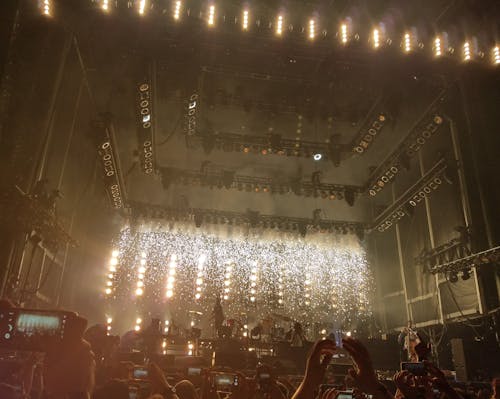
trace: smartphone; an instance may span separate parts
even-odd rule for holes
[[[200,376],[201,374],[201,368],[195,368],[191,367],[189,368],[188,369],[188,373],[187,371],[188,376]]]
[[[353,391],[341,391],[339,392],[338,393],[336,399],[353,399]]]
[[[148,378],[148,370],[146,367],[140,366],[136,366],[133,370],[133,378],[137,380],[147,380]]]
[[[427,374],[425,363],[421,362],[402,362],[401,365],[401,370],[403,371],[405,370],[411,373],[416,376],[423,376]]]
[[[0,346],[7,347],[11,349],[37,351],[45,351],[75,337],[75,321],[79,318],[74,312],[59,311],[33,310],[16,308],[0,309]]]
[[[238,375],[231,373],[214,373],[212,381],[213,381],[213,385],[218,392],[231,393],[233,389],[239,385],[239,379]]]

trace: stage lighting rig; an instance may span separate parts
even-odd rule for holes
[[[39,8],[43,15],[47,16],[51,16],[52,14],[52,0],[38,0]]]
[[[368,192],[371,196],[375,196],[386,187],[389,183],[393,181],[402,168],[407,168],[411,159],[427,142],[431,137],[437,133],[444,123],[444,118],[438,109],[438,105],[443,101],[444,89],[430,105],[419,120],[413,126],[394,151],[387,157],[385,161],[372,172],[368,181],[367,188]]]
[[[351,144],[353,151],[358,154],[364,154],[369,148],[382,130],[386,124],[388,118],[386,114],[381,112],[367,120],[363,125],[358,134],[353,140]]]
[[[188,101],[186,102],[185,111],[184,133],[188,136],[192,136],[197,134],[197,119],[199,111],[199,97],[197,93],[193,93],[190,97]]]
[[[151,174],[155,171],[154,160],[154,152],[153,115],[153,96],[151,86],[151,82],[149,78],[143,78],[138,85],[137,97],[138,103],[137,133],[140,149],[140,157],[142,170],[146,174]]]
[[[493,65],[500,65],[500,48],[499,46],[495,46],[492,50],[492,59]]]
[[[288,179],[278,179],[241,175],[236,175],[234,171],[222,169],[203,167],[199,170],[187,170],[175,168],[166,168],[160,168],[160,172],[162,179],[162,185],[164,189],[169,189],[172,184],[190,185],[197,186],[209,186],[210,188],[227,189],[234,189],[242,192],[244,188],[249,192],[279,194],[285,194],[291,192],[298,196],[302,196],[328,199],[332,200],[346,198],[350,203],[354,203],[355,196],[363,193],[363,187],[357,186],[334,184],[321,182],[318,174],[313,174],[310,181],[304,181],[300,178]]]
[[[483,251],[465,256],[461,258],[438,264],[429,269],[432,274],[443,273],[462,273],[466,275],[470,274],[470,270],[473,268],[492,266],[496,265],[500,260],[500,246],[499,246]]]
[[[119,166],[120,164],[117,152],[115,149],[114,128],[111,122],[109,115],[104,115],[102,119],[92,123],[93,127],[96,131],[98,146],[97,150],[101,163],[103,179],[105,184],[106,191],[115,209],[123,209],[125,200],[123,187],[124,187],[122,174]]]
[[[439,188],[443,181],[442,176],[446,173],[448,166],[445,160],[441,159],[422,177],[396,200],[393,204],[383,211],[380,215],[375,218],[371,231],[376,230],[383,232],[391,227],[408,214],[411,214],[411,208],[416,206],[433,192]]]
[[[182,1],[178,0],[174,2],[173,17],[175,21],[178,21],[180,18],[180,16],[182,8]]]
[[[252,228],[277,229],[281,231],[299,231],[301,235],[305,235],[309,230],[336,233],[342,232],[344,234],[350,233],[355,234],[361,229],[366,230],[365,224],[357,222],[352,222],[333,220],[321,219],[318,226],[313,219],[260,214],[259,212],[250,210],[244,213],[227,211],[221,211],[212,209],[180,208],[165,207],[137,202],[131,202],[131,207],[132,219],[138,221],[140,220],[149,221],[159,218],[169,221],[193,222],[195,216],[204,223],[209,224],[218,223],[232,225],[240,225],[244,224]]]

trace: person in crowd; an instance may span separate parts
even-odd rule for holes
[[[500,377],[497,377],[492,380],[492,394],[491,399],[500,399]]]
[[[146,357],[151,358],[151,356],[160,353],[163,337],[161,330],[161,321],[157,318],[152,318],[151,323],[141,334],[143,342],[144,350]]]
[[[418,361],[418,356],[415,347],[420,343],[419,338],[417,332],[414,328],[411,320],[409,320],[406,327],[402,330],[398,337],[398,342],[400,346],[401,350],[401,361],[407,361],[414,362]]]

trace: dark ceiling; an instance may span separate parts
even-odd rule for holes
[[[241,32],[240,19],[242,5],[236,2],[217,2],[215,27],[207,27],[204,11],[207,3],[196,1],[185,2],[181,19],[175,23],[169,14],[171,1],[148,2],[146,15],[139,17],[134,6],[128,9],[126,1],[118,1],[108,13],[102,13],[98,3],[82,0],[73,2],[64,12],[63,24],[75,32],[91,87],[99,109],[112,114],[128,199],[169,206],[185,205],[243,212],[248,208],[269,214],[310,217],[314,209],[321,209],[323,218],[368,222],[373,218],[372,200],[366,192],[358,195],[354,206],[349,206],[344,200],[297,196],[292,193],[281,195],[174,184],[165,190],[160,173],[145,176],[138,162],[137,115],[137,87],[145,77],[152,77],[154,96],[153,108],[156,167],[198,171],[206,160],[214,170],[230,170],[239,175],[271,178],[285,182],[299,177],[308,182],[315,171],[321,171],[321,182],[364,187],[368,183],[370,168],[379,166],[394,150],[435,100],[440,98],[462,67],[457,60],[435,61],[428,53],[404,55],[397,42],[375,53],[365,42],[375,21],[385,21],[396,41],[407,26],[417,26],[420,40],[428,47],[435,30],[447,28],[458,40],[472,29],[481,38],[491,36],[492,30],[483,15],[499,15],[494,2],[474,2],[441,0],[418,2],[358,1],[288,2],[281,8],[277,2],[248,3],[254,19],[248,32]],[[265,154],[267,146],[249,146],[247,154],[240,144],[216,145],[208,154],[201,138],[185,138],[186,102],[193,93],[198,93],[196,131],[200,136],[220,137],[231,134],[244,138],[279,136],[297,143],[301,153]],[[367,125],[381,115],[385,116],[385,124],[367,150],[361,156],[352,149],[366,132]],[[306,142],[319,143],[321,149],[333,143],[340,152],[340,165],[336,166],[326,151],[321,161],[313,161],[314,148],[307,148]],[[345,16],[350,16],[355,23],[350,42],[342,46],[335,31]],[[288,29],[281,39],[273,35],[274,19],[281,9],[286,13]],[[315,42],[307,41],[307,18],[315,14],[322,25]],[[471,21],[466,20],[465,10],[471,11]]]

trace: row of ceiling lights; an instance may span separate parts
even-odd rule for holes
[[[487,50],[480,47],[476,37],[470,37],[460,44],[456,42],[454,48],[446,32],[442,32],[434,37],[431,44],[433,55],[437,58],[456,53],[460,54],[462,61],[467,62],[477,59],[482,59],[486,57]],[[411,28],[404,32],[400,42],[403,52],[408,54],[421,50],[425,47],[419,36],[416,28]],[[379,23],[371,30],[369,42],[373,49],[377,50],[384,46],[390,46],[393,42],[386,27],[383,23]],[[342,45],[346,45],[351,41],[360,41],[360,36],[355,31],[353,22],[351,18],[344,18],[335,34]],[[306,33],[309,40],[316,40],[321,34],[324,38],[328,34],[327,30],[320,31],[318,18],[312,17],[308,20],[307,29],[301,28]],[[274,24],[269,22],[268,26],[273,29],[277,36],[283,36],[286,28],[291,31],[295,28],[291,25],[285,26],[285,12],[277,14]],[[179,21],[183,14],[191,15],[190,9],[185,9],[183,2],[179,0],[172,0],[172,17],[175,21]],[[214,27],[217,21],[216,2],[208,2],[207,11],[203,17],[209,27]],[[243,31],[250,30],[251,15],[249,7],[245,7],[242,11],[241,17],[234,18],[234,23],[240,23]],[[129,7],[135,6],[139,15],[144,16],[151,5],[149,0],[140,0],[133,3],[129,1]],[[48,17],[52,14],[52,0],[42,0],[38,2],[42,13]],[[492,65],[500,65],[500,47],[496,43],[490,50]],[[109,12],[113,2],[108,0],[99,0],[100,8],[105,12]],[[255,19],[255,25],[260,26],[262,21]]]

